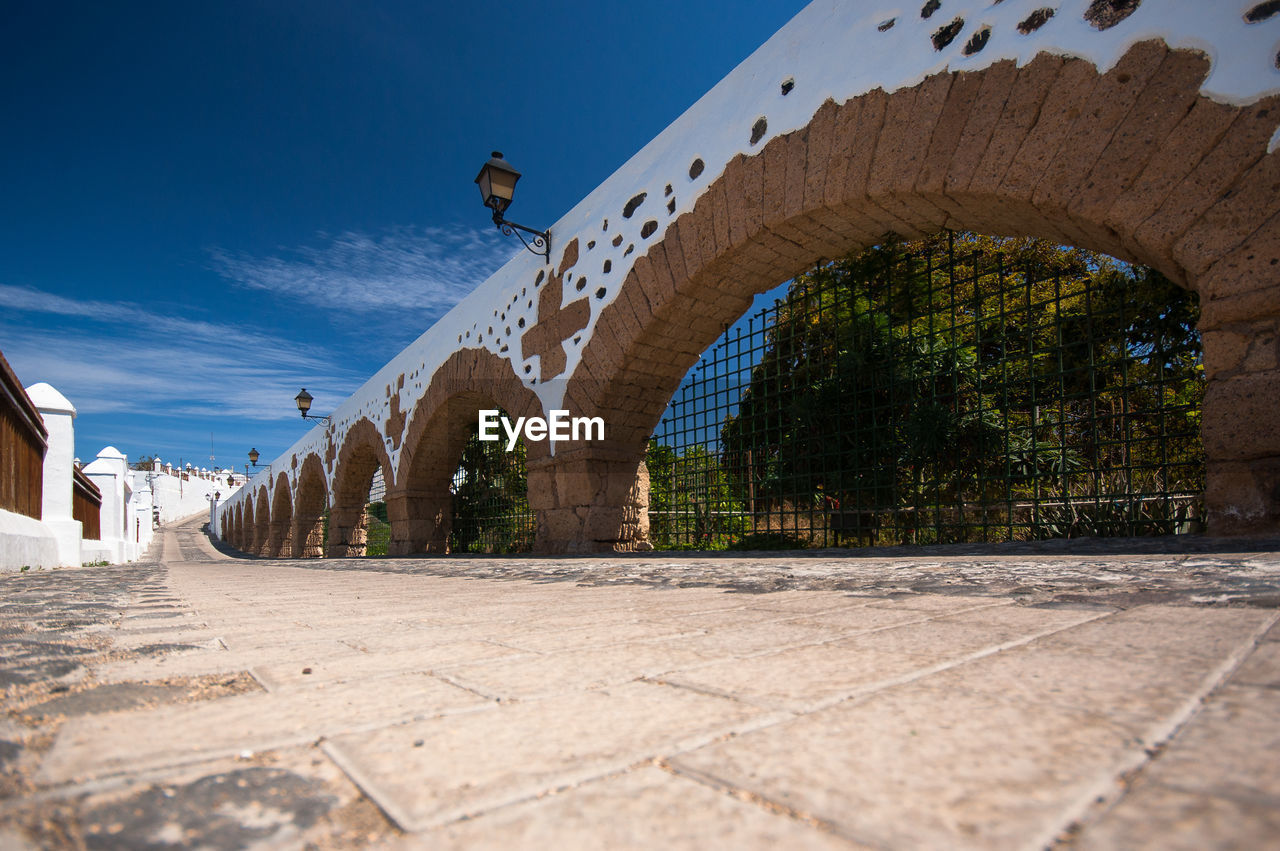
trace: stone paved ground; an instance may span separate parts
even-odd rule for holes
[[[163,532],[148,564],[0,575],[0,848],[342,847],[1010,847],[1280,847],[1280,541],[1070,542],[1039,546],[745,556],[279,561],[229,557],[188,524]]]

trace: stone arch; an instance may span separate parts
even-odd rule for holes
[[[326,555],[330,557],[359,557],[365,555],[367,518],[364,512],[372,481],[377,470],[381,469],[389,491],[393,484],[393,473],[383,437],[368,418],[362,418],[348,430],[337,458],[326,548]]]
[[[324,534],[325,512],[328,506],[328,491],[321,458],[318,454],[310,454],[304,460],[298,475],[293,504],[290,556],[297,558],[317,558],[324,556]]]
[[[226,541],[228,540],[228,534],[230,525],[228,517],[225,511],[220,513],[220,536],[221,540]]]
[[[255,504],[252,495],[247,495],[244,501],[243,523],[241,531],[241,542],[238,548],[246,553],[252,553],[254,545],[255,523]]]
[[[263,555],[274,558],[289,554],[291,550],[292,518],[293,510],[287,473],[281,472],[276,479],[272,501],[271,514],[267,540]]]
[[[228,542],[231,546],[238,550],[243,549],[242,533],[243,527],[243,503],[237,503],[232,510],[231,527]]]
[[[452,515],[451,482],[466,442],[474,434],[480,409],[500,407],[511,417],[541,415],[542,407],[536,395],[513,375],[509,363],[482,349],[467,349],[454,353],[435,373],[427,389],[411,413],[402,442],[403,449],[393,487],[388,487],[388,512],[392,527],[389,553],[447,552]],[[556,482],[545,442],[528,445],[529,504],[539,516],[537,539],[554,532],[544,528],[544,510],[550,507]]]
[[[253,531],[252,548],[248,551],[255,555],[265,555],[267,550],[271,520],[270,501],[267,485],[263,484],[256,493],[255,522]]]
[[[566,391],[566,408],[606,418],[612,443],[577,450],[603,479],[591,487],[556,490],[553,515],[582,521],[557,531],[557,549],[611,549],[643,545],[643,530],[627,521],[648,499],[640,463],[648,437],[687,370],[724,329],[746,311],[754,297],[819,261],[876,244],[890,232],[910,239],[947,228],[1007,236],[1037,236],[1149,265],[1200,294],[1208,387],[1203,417],[1211,533],[1271,531],[1280,523],[1280,432],[1271,425],[1280,403],[1280,278],[1280,153],[1267,153],[1280,97],[1240,107],[1216,103],[1198,92],[1210,66],[1203,54],[1147,40],[1133,45],[1115,66],[1101,75],[1090,61],[1043,53],[1021,68],[1006,60],[979,71],[939,73],[890,94],[878,89],[840,104],[828,100],[802,129],[770,140],[757,155],[734,158],[687,212],[674,220],[629,271],[618,297],[603,310]]]

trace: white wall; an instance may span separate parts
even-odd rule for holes
[[[80,566],[82,523],[73,518],[74,421],[77,412],[73,404],[48,383],[38,383],[26,389],[27,394],[40,413],[49,437],[43,464],[42,503],[41,520],[57,541],[56,564],[60,566]]]
[[[49,437],[43,464],[41,517],[37,519],[0,509],[0,570],[69,566],[105,562],[115,564],[135,561],[144,556],[153,541],[156,525],[165,525],[209,512],[215,492],[225,499],[241,488],[245,478],[228,470],[176,469],[157,461],[150,470],[129,470],[127,457],[112,446],[105,447],[83,471],[101,490],[100,540],[84,540],[82,524],[73,518],[74,424],[76,409],[58,390],[43,382],[24,389],[43,419]]]
[[[204,473],[194,474],[187,478],[154,471],[133,471],[135,488],[146,488],[152,493],[159,523],[164,525],[189,518],[196,514],[207,512],[214,493],[221,493],[221,499],[225,499],[238,489],[238,485],[228,486],[226,473],[214,474],[214,478],[204,478]]]
[[[133,542],[134,525],[131,521],[129,506],[132,489],[127,467],[127,457],[113,446],[108,446],[98,453],[97,458],[81,470],[98,486],[102,496],[100,519],[101,537],[99,541],[85,541],[82,548],[82,558],[85,563],[105,561],[115,564],[136,560],[137,544]]]
[[[58,541],[52,530],[42,522],[18,513],[0,509],[0,571],[17,571],[25,567],[35,568],[60,566]]]

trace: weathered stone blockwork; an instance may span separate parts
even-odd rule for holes
[[[951,228],[1014,236],[1038,236],[1149,264],[1200,293],[1205,308],[1206,372],[1210,380],[1204,424],[1211,482],[1208,495],[1211,532],[1274,531],[1280,520],[1280,480],[1270,473],[1280,461],[1280,440],[1273,413],[1280,409],[1280,364],[1276,338],[1280,299],[1273,267],[1280,247],[1269,235],[1280,207],[1280,192],[1257,193],[1250,178],[1280,162],[1259,133],[1226,160],[1212,155],[1232,122],[1253,123],[1275,105],[1234,109],[1210,102],[1196,92],[1208,68],[1203,55],[1150,42],[1136,45],[1105,75],[1084,60],[1043,55],[1019,69],[1006,61],[983,71],[935,75],[912,89],[872,93],[840,105],[827,103],[805,129],[771,140],[755,158],[735,160],[691,212],[670,225],[662,241],[637,262],[623,289],[637,296],[606,308],[601,319],[614,333],[591,340],[569,395],[604,417],[621,446],[633,446],[636,460],[680,381],[722,329],[742,315],[751,298],[821,260],[873,244],[888,233],[910,236]],[[716,197],[724,197],[729,225],[722,244],[702,236]],[[637,300],[645,305],[649,322],[623,319]],[[1233,196],[1241,191],[1251,198],[1248,217]]]
[[[1280,97],[1261,87],[1231,103],[1205,95],[1206,76],[1233,60],[1134,36],[1105,63],[1053,51],[1000,53],[984,63],[948,58],[936,71],[808,107],[790,132],[755,134],[712,171],[698,153],[662,193],[630,186],[626,207],[562,237],[554,262],[521,279],[509,274],[449,333],[447,355],[387,380],[385,406],[379,398],[334,425],[295,453],[288,476],[248,492],[228,509],[228,537],[238,548],[268,556],[354,555],[363,553],[362,496],[375,469],[386,479],[392,555],[447,550],[451,509],[449,483],[480,408],[502,407],[512,416],[540,415],[551,406],[606,420],[607,442],[529,446],[529,501],[537,515],[537,549],[550,553],[646,548],[648,485],[643,460],[646,441],[684,375],[716,337],[748,309],[752,298],[820,261],[874,244],[890,233],[909,238],[948,228],[1009,236],[1036,236],[1152,266],[1200,295],[1208,388],[1202,426],[1210,476],[1206,496],[1211,534],[1275,533],[1280,527],[1280,318],[1280,154],[1267,151],[1280,117]],[[1115,24],[1124,27],[1154,25],[1146,6]],[[827,3],[814,15],[853,16],[843,5]],[[321,542],[325,506],[330,508],[329,541]],[[1013,4],[999,4],[982,13],[1003,16]],[[795,87],[823,83],[795,77]]]

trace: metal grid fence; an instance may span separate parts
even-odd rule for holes
[[[991,541],[1073,536],[1166,534],[1196,530],[1205,479],[1199,425],[1203,384],[1195,297],[1146,268],[1126,266],[1103,256],[1033,241],[948,234],[916,243],[890,242],[798,277],[780,300],[727,330],[683,382],[649,445],[651,539],[658,548],[707,549]]]
[[[524,552],[532,549],[536,525],[527,497],[526,450],[522,439],[511,452],[507,452],[503,441],[481,441],[474,435],[465,445],[451,488],[453,493],[453,514],[449,544],[452,553],[497,553]]]

